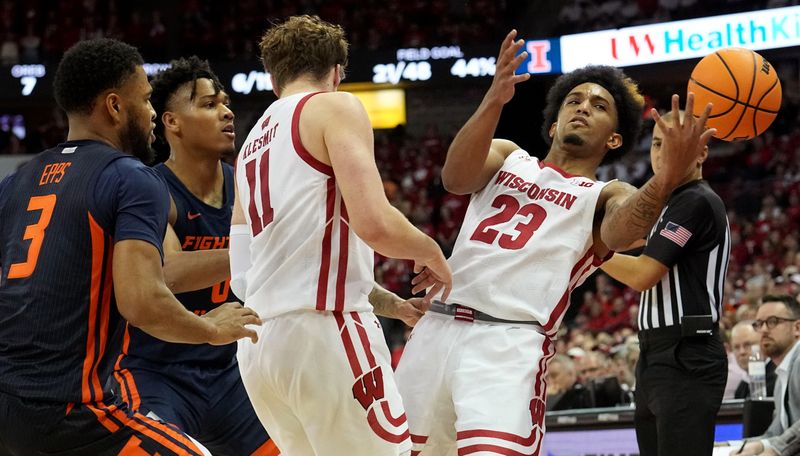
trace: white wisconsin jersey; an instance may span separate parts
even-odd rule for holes
[[[586,177],[570,175],[559,169],[544,163],[520,149],[509,155],[502,166],[485,188],[473,194],[451,256],[448,261],[453,271],[453,290],[447,302],[468,306],[497,318],[520,321],[537,320],[549,334],[556,331],[569,302],[570,292],[579,285],[603,262],[594,255],[592,229],[598,197],[606,183],[594,181]]]
[[[236,179],[240,200],[252,237],[250,248],[251,268],[246,272],[247,290],[244,301],[265,319],[299,309],[338,311],[372,311],[368,298],[374,282],[373,267],[374,253],[349,227],[347,212],[331,167],[314,158],[302,145],[298,128],[300,114],[306,101],[316,93],[301,93],[276,100],[263,114],[250,132],[237,158]]]

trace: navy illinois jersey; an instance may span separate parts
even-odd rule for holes
[[[160,252],[169,209],[163,178],[135,158],[96,141],[85,140],[68,142],[43,152],[26,164],[4,184],[0,204],[0,259],[2,266],[0,281],[0,391],[25,398],[78,403],[103,401],[105,384],[119,349],[122,319],[114,303],[112,265],[113,243],[128,239],[144,240],[154,245]]]
[[[164,163],[154,167],[166,180],[177,211],[177,217],[173,227],[184,251],[228,248],[230,224],[234,194],[233,168],[229,165],[222,162],[223,176],[223,203],[220,209],[206,204],[189,191],[181,181]],[[221,368],[230,365],[236,357],[236,342],[222,347],[205,344],[194,345],[163,342],[130,325],[125,336],[124,357],[119,364],[123,369],[137,366],[137,358],[152,362],[172,364],[176,363]],[[226,302],[239,301],[230,290],[229,279],[210,287],[194,291],[176,294],[177,299],[189,310],[198,315],[202,315]]]

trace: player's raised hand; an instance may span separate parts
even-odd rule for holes
[[[671,119],[666,122],[654,108],[652,114],[663,136],[662,149],[662,166],[659,171],[663,174],[664,182],[668,187],[673,188],[680,184],[693,170],[710,139],[716,132],[715,128],[706,129],[706,122],[713,106],[709,102],[700,117],[696,118],[692,113],[694,108],[694,93],[688,92],[684,118],[680,119],[679,104],[679,97],[676,93],[672,96]]]
[[[449,265],[437,245],[436,251],[436,255],[430,259],[421,261],[415,261],[414,271],[417,275],[412,280],[413,289],[411,293],[415,294],[430,287],[423,300],[427,305],[437,295],[443,291],[442,297],[442,301],[446,301],[452,287],[452,272]]]
[[[486,98],[496,101],[502,104],[508,103],[513,97],[515,92],[515,84],[530,79],[530,74],[526,73],[518,75],[515,73],[520,64],[528,57],[527,51],[517,54],[524,44],[524,40],[515,40],[517,34],[517,30],[511,30],[507,35],[503,41],[496,62],[495,74],[491,85],[487,93]]]
[[[208,342],[212,345],[225,345],[236,341],[245,337],[249,337],[254,344],[258,339],[257,332],[244,325],[260,325],[263,323],[255,311],[236,302],[227,302],[203,315],[203,318],[207,319],[216,327],[217,331],[214,337]]]

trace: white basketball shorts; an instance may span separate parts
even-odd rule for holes
[[[370,312],[333,312],[297,311],[266,320],[258,329],[259,341],[255,345],[248,339],[240,339],[237,356],[243,382],[257,414],[283,455],[294,456],[386,456],[409,455],[411,447],[406,417],[392,372],[389,353],[378,319]]]
[[[546,390],[545,376],[547,364],[555,353],[555,346],[532,325],[458,321],[451,316],[428,312],[415,327],[405,348],[395,376],[407,411],[413,446],[412,455],[436,456],[465,455],[539,455],[543,439]]]

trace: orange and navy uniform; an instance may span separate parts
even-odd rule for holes
[[[192,194],[166,165],[160,164],[153,167],[166,181],[177,211],[177,217],[172,227],[178,237],[184,251],[228,248],[230,224],[234,194],[232,167],[223,163],[224,186],[222,207],[218,208],[208,205]],[[126,342],[126,356],[122,361],[123,366],[135,365],[140,360],[170,364],[187,364],[197,366],[221,368],[228,367],[235,361],[236,343],[232,343],[222,347],[205,344],[194,345],[167,343],[153,337],[136,328],[128,326],[128,335],[130,340]],[[229,279],[207,288],[176,294],[179,301],[189,310],[201,315],[228,301],[239,301],[230,290]]]
[[[236,358],[237,343],[222,346],[177,344],[161,341],[128,324],[125,330],[122,352],[115,367],[113,378],[117,390],[130,407],[147,414],[152,414],[172,424],[197,439],[214,454],[228,454],[264,456],[276,453],[266,431],[258,419],[242,383]],[[218,208],[208,205],[191,193],[174,173],[163,163],[153,168],[165,179],[178,213],[173,228],[185,251],[227,248],[234,194],[233,167],[222,162],[223,178],[223,204]],[[208,288],[177,294],[178,300],[190,311],[202,315],[226,302],[238,300],[230,290],[229,279]]]
[[[0,367],[0,454],[31,454],[63,452],[71,454],[115,454],[125,448],[139,448],[146,454],[200,454],[197,446],[175,429],[126,409],[105,386],[119,352],[123,323],[114,301],[112,262],[115,242],[133,239],[149,242],[161,252],[169,206],[162,177],[136,159],[97,141],[69,141],[34,157],[3,183],[0,201]]]

